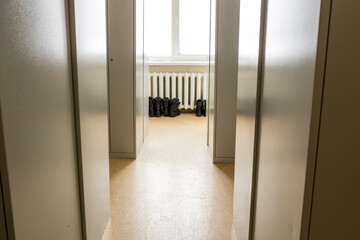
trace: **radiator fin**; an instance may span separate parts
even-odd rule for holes
[[[163,98],[165,97],[174,98],[176,97],[180,100],[182,109],[190,110],[194,110],[196,106],[195,103],[197,99],[207,99],[208,73],[169,73],[155,72],[150,74],[150,97],[159,97]]]

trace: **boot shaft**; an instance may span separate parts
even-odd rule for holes
[[[169,115],[169,105],[170,99],[166,97],[163,99],[163,113],[165,117],[168,117]]]
[[[197,117],[201,117],[203,115],[202,112],[202,102],[204,102],[200,99],[196,100],[196,115]]]
[[[155,100],[155,116],[157,117],[161,117],[161,100],[163,100],[159,97],[156,97]]]
[[[180,115],[180,111],[179,107],[180,103],[178,98],[173,98],[170,102],[170,111],[169,115],[170,117],[174,117]]]
[[[201,112],[202,110],[202,114],[205,118],[206,116],[206,100],[203,100],[202,103]]]
[[[155,116],[154,109],[154,99],[151,97],[149,97],[149,115],[150,117],[154,117]]]

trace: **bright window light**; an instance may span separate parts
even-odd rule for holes
[[[149,56],[164,57],[171,57],[172,53],[172,0],[145,0],[146,5],[145,14],[145,25],[146,51]]]
[[[145,50],[150,60],[159,61],[197,61],[202,62],[207,61],[209,53],[210,4],[210,0],[145,0]]]
[[[179,0],[179,51],[180,55],[184,54],[189,55],[207,55],[209,52],[209,34],[210,12],[210,0]]]

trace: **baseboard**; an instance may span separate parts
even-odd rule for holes
[[[109,154],[110,158],[117,158],[130,159],[134,159],[136,158],[136,154],[132,153],[124,153],[110,152]]]
[[[235,162],[235,158],[234,157],[224,158],[214,157],[213,159],[213,163],[233,163]]]

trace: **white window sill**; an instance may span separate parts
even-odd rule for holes
[[[157,60],[149,60],[148,63],[150,65],[177,65],[182,66],[187,65],[202,66],[210,64],[206,61],[173,61],[163,60],[165,61]]]

